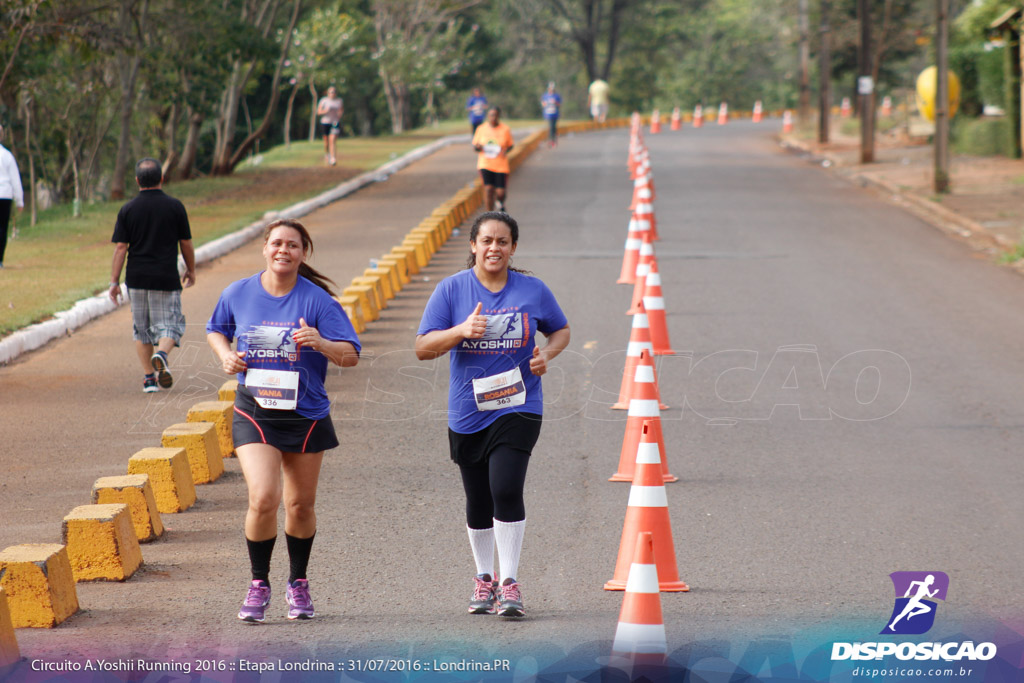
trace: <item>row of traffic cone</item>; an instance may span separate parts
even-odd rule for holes
[[[649,154],[643,142],[639,115],[634,115],[628,162],[634,187],[631,215],[619,283],[634,285],[629,313],[633,318],[619,398],[612,408],[628,410],[618,467],[610,481],[629,481],[631,486],[614,574],[603,588],[625,592],[612,649],[614,655],[626,657],[633,665],[635,678],[637,665],[662,665],[668,651],[659,593],[689,591],[689,586],[679,578],[664,483],[679,480],[668,468],[659,411],[668,407],[661,402],[653,356],[674,353],[669,342],[664,302],[653,244],[656,240]],[[652,117],[652,134],[660,130],[660,113]],[[673,129],[679,111],[673,113]]]
[[[658,134],[662,131],[661,115],[660,110],[656,108],[652,112],[649,125],[651,134]],[[692,119],[693,128],[701,128],[704,123],[704,109],[701,104],[697,104],[694,109]],[[679,107],[675,107],[670,118],[670,130],[675,131],[682,129],[682,115]],[[717,125],[726,125],[729,120],[728,103],[724,101],[719,104],[717,119]],[[752,122],[757,123],[763,120],[764,112],[761,100],[757,100],[754,104],[751,115]]]

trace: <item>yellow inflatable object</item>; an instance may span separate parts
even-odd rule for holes
[[[916,98],[917,106],[922,115],[930,121],[934,121],[935,113],[935,99],[937,87],[937,69],[934,65],[922,70],[916,81]],[[958,107],[960,92],[960,81],[952,71],[948,72],[949,119],[954,116]]]

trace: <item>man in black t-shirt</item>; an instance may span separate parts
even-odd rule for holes
[[[109,291],[110,299],[116,303],[122,294],[119,278],[127,256],[126,284],[133,317],[133,334],[139,359],[144,369],[143,391],[149,393],[172,387],[173,379],[169,369],[168,355],[183,335],[185,327],[180,298],[182,287],[190,287],[195,281],[195,260],[187,214],[182,202],[162,192],[162,171],[159,161],[145,157],[136,164],[136,180],[140,189],[139,195],[124,205],[119,211],[111,241],[115,243]],[[179,282],[177,260],[179,245],[186,267],[186,271]]]

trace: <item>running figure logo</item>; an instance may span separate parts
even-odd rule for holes
[[[949,577],[943,572],[938,571],[922,572],[903,571],[890,574],[896,594],[895,604],[887,625],[880,634],[918,635],[926,633],[933,625],[936,614],[937,600],[945,600],[949,584]]]
[[[292,337],[292,328],[266,325],[253,325],[250,330],[240,335],[245,341],[247,345],[246,358],[284,359],[295,361],[297,357],[297,346]]]

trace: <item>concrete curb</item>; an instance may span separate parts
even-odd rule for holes
[[[867,176],[840,165],[837,158],[827,153],[816,152],[799,141],[779,138],[780,145],[789,151],[809,155],[814,159],[827,160],[836,174],[862,187],[868,187],[896,198],[907,210],[940,230],[954,233],[961,237],[980,237],[989,241],[1000,248],[1008,250],[1016,247],[1016,243],[1002,235],[990,231],[979,223],[947,208],[938,203],[914,193],[906,192],[896,185],[880,179]]]
[[[242,246],[261,234],[267,223],[279,218],[297,218],[338,200],[372,183],[383,181],[396,172],[451,144],[468,143],[470,139],[468,133],[444,137],[411,151],[373,170],[366,172],[319,195],[292,205],[277,212],[269,212],[261,219],[235,232],[202,245],[196,249],[196,265],[206,263],[222,256]],[[70,309],[53,314],[54,318],[19,330],[0,340],[0,365],[5,365],[24,353],[38,349],[53,340],[66,335],[90,321],[115,310],[119,306],[111,302],[106,293],[78,301]],[[121,306],[127,299],[126,287],[122,284]],[[184,274],[184,262],[179,258],[179,272]]]

